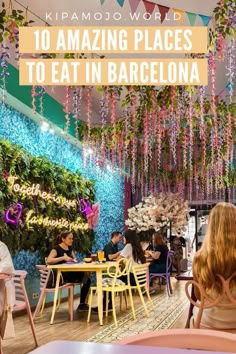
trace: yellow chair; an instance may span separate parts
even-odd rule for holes
[[[132,271],[133,272],[136,284],[135,286],[130,286],[129,289],[137,289],[138,292],[145,312],[146,316],[149,317],[149,315],[143,294],[145,293],[147,296],[149,301],[152,308],[154,308],[149,292],[149,287],[148,289],[147,281],[149,281],[148,270],[149,265],[145,263],[145,264],[132,265]],[[130,279],[129,282],[130,284]],[[132,297],[132,292],[131,295]]]
[[[115,294],[119,292],[121,297],[124,293],[126,296],[126,290],[128,290],[131,295],[130,298],[131,307],[134,319],[135,319],[135,314],[133,300],[131,291],[130,286],[124,283],[119,279],[121,276],[125,276],[129,277],[130,261],[125,259],[120,259],[119,261],[109,266],[106,273],[108,277],[103,279],[103,284],[102,289],[106,294],[106,316],[108,316],[108,293],[111,292],[113,318],[116,326],[117,326],[116,310],[115,305]],[[98,287],[90,287],[89,305],[89,309],[88,313],[87,322],[90,322],[93,295],[96,291]],[[122,299],[121,304],[122,306]]]

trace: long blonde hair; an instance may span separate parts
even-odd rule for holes
[[[214,289],[220,292],[221,288],[221,284],[220,280],[217,276],[218,273],[226,279],[228,279],[236,270],[236,207],[230,203],[223,202],[217,204],[210,212],[206,234],[202,245],[200,249],[196,254],[193,261],[193,276],[195,280],[202,284],[205,289]],[[231,284],[236,285],[235,276]]]

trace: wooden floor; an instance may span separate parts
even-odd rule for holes
[[[100,326],[98,320],[98,314],[93,314],[90,323],[87,323],[87,312],[83,313],[74,311],[74,321],[70,322],[67,307],[67,303],[63,303],[60,308],[55,317],[55,321],[53,325],[49,324],[50,317],[52,309],[51,307],[45,309],[42,317],[36,319],[35,323],[39,345],[41,345],[54,340],[68,340],[83,341],[93,336],[107,325],[113,323],[112,316],[110,313],[108,318],[104,318],[104,326]],[[27,315],[15,317],[14,321],[16,336],[14,339],[4,340],[2,343],[4,354],[26,354],[34,349],[34,343]],[[172,327],[175,328],[184,328],[188,311],[188,307],[186,303],[186,309],[182,315],[177,320]],[[120,311],[117,307],[117,317],[123,316],[127,313],[125,310]],[[176,287],[175,291],[179,291],[184,286],[184,282],[179,282]],[[140,303],[140,300],[138,296],[134,297],[134,301],[139,307]],[[79,303],[79,299],[75,299],[75,309]],[[165,286],[161,291],[165,292]]]

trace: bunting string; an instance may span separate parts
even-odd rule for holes
[[[173,8],[162,5],[152,1],[146,0],[128,0],[131,11],[132,15],[133,14],[137,11],[139,6],[141,2],[142,3],[145,9],[147,16],[146,14],[146,19],[149,19],[154,11],[156,7],[157,7],[160,14],[160,21],[162,24],[164,20],[167,19],[167,16],[170,10],[175,14],[175,17],[178,22],[179,25],[182,25],[185,16],[185,14],[187,18],[190,25],[194,26],[198,15],[202,22],[203,26],[208,26],[212,18],[212,16],[207,16],[207,15],[189,12],[181,9]],[[116,0],[119,6],[123,7],[125,3],[125,0]],[[100,0],[101,5],[104,5],[105,1],[106,0]]]

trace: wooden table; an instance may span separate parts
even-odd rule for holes
[[[114,265],[114,262],[109,262],[101,263],[95,262],[89,263],[81,262],[83,263],[67,264],[48,265],[48,268],[57,270],[57,275],[55,288],[54,297],[53,309],[50,324],[53,324],[56,310],[56,307],[58,295],[58,290],[60,279],[61,272],[84,272],[86,271],[91,272],[95,272],[96,274],[97,289],[98,305],[98,314],[100,325],[103,325],[103,303],[102,280],[102,272],[107,270],[109,266]]]
[[[115,354],[144,354],[142,353],[149,354],[209,354],[209,351],[195,350],[178,349],[172,348],[152,347],[127,345],[120,345],[109,343],[102,344],[100,343],[95,343],[71,341],[53,341],[34,350],[27,354],[62,354],[66,353],[73,354],[92,354],[96,353]],[[216,354],[225,354],[222,352],[213,352]]]
[[[185,281],[189,280],[193,280],[193,277],[192,270],[190,270],[188,271],[175,276],[176,279],[179,280],[185,280]]]

